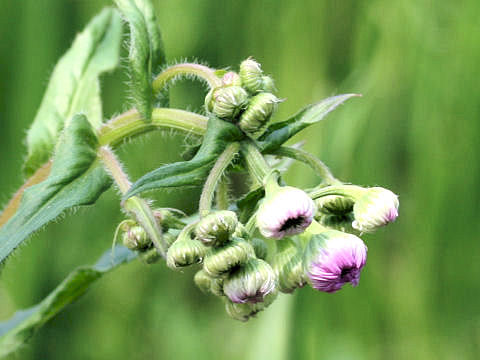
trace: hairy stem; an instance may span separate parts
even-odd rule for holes
[[[230,163],[238,152],[240,147],[240,143],[230,143],[226,148],[217,160],[205,182],[202,192],[199,205],[199,213],[201,217],[206,216],[210,212],[215,190],[217,186],[219,180]]]
[[[206,81],[211,89],[222,85],[221,80],[215,73],[214,70],[206,66],[198,64],[192,63],[184,63],[171,66],[166,69],[157,76],[152,83],[154,94],[156,94],[166,87],[168,82],[178,76],[183,75],[192,75],[200,78]]]
[[[122,205],[125,210],[132,215],[143,228],[149,236],[158,252],[164,257],[165,257],[167,247],[163,238],[161,229],[157,222],[151,209],[146,200],[137,196],[133,196],[125,201]],[[123,195],[129,190],[131,184],[126,173],[124,172],[121,164],[118,160],[113,152],[107,147],[101,147],[98,152],[99,157],[114,180]]]
[[[242,152],[244,156],[249,173],[253,176],[256,181],[263,186],[266,178],[272,171],[272,170],[257,147],[253,142],[246,142],[242,148]]]
[[[216,200],[217,206],[219,210],[227,210],[229,205],[229,201],[228,194],[229,190],[228,181],[225,177],[220,177],[216,192]]]
[[[269,153],[294,159],[304,163],[311,167],[322,179],[324,185],[342,184],[340,183],[342,182],[335,178],[331,172],[326,165],[312,154],[304,150],[286,146],[281,146],[281,147]]]

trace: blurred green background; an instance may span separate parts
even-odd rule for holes
[[[235,1],[156,0],[155,4],[169,61],[197,58],[215,67],[235,66],[248,56],[254,56],[276,80],[279,96],[286,99],[275,118],[279,120],[305,105],[334,94],[356,91],[364,96],[352,100],[295,140],[306,139],[306,149],[320,156],[340,179],[364,185],[381,185],[400,195],[400,216],[397,222],[374,234],[363,237],[369,247],[369,258],[358,289],[348,287],[336,294],[322,294],[305,287],[292,296],[285,296],[246,325],[228,318],[219,300],[203,294],[193,286],[191,270],[176,274],[162,265],[129,264],[103,278],[82,298],[53,320],[13,359],[467,359],[478,359],[480,355],[480,201],[480,140],[480,2],[476,1],[380,0]],[[0,15],[0,201],[3,205],[22,182],[20,169],[25,152],[23,137],[36,112],[55,62],[91,17],[110,1],[94,0],[3,0]],[[108,191],[95,207],[81,209],[53,224],[34,237],[3,268],[0,281],[0,319],[10,316],[15,309],[32,305],[44,297],[73,267],[94,262],[111,244],[113,231],[122,217],[114,190]],[[178,160],[182,138],[153,134],[122,147],[120,154],[133,179],[165,162]],[[103,78],[104,113],[107,118],[127,108],[124,68]],[[172,106],[200,110],[204,93],[202,86],[187,81],[172,88]],[[198,189],[158,196],[156,204],[193,211]],[[307,167],[293,167],[286,178],[291,185],[312,186],[317,180]]]

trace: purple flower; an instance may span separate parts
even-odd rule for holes
[[[267,196],[260,206],[256,219],[258,228],[262,235],[268,238],[275,238],[280,239],[286,236],[290,236],[301,233],[310,225],[313,219],[316,209],[314,202],[304,191],[293,187],[285,186],[287,187],[280,187],[272,194]]]
[[[360,277],[360,273],[366,262],[367,256],[367,248],[361,239],[354,235],[332,230],[328,230],[318,234],[314,235],[307,247],[305,254],[305,272],[309,279],[312,287],[320,291],[331,293],[338,291],[348,282],[357,287]]]

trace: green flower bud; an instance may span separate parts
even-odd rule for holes
[[[194,277],[194,281],[197,286],[202,292],[207,293],[211,291],[212,290],[210,290],[213,278],[208,275],[204,270],[201,270],[196,273]]]
[[[382,226],[386,225],[391,222],[395,221],[398,215],[398,211],[399,203],[397,195],[390,191],[390,190],[379,187],[373,187],[367,189],[356,201],[353,210],[355,219],[352,224],[352,227],[362,232],[371,232]]]
[[[203,263],[203,267],[207,274],[213,277],[219,277],[246,263],[248,259],[255,256],[254,250],[251,244],[244,240],[239,238],[233,238],[233,240],[228,242],[222,247],[215,248],[210,252],[206,256]]]
[[[177,240],[177,237],[174,235],[168,232],[164,232],[162,235],[164,241],[168,248],[169,247]]]
[[[280,100],[274,95],[270,93],[259,93],[252,98],[247,108],[240,117],[238,125],[240,129],[252,137],[257,138],[262,135],[271,117],[275,111]]]
[[[147,264],[153,264],[158,262],[162,257],[161,255],[156,248],[154,248],[147,250],[147,251],[140,254],[140,257],[143,262]]]
[[[237,227],[236,225],[235,231],[232,236],[233,237],[241,238],[247,240],[250,238],[250,234],[248,232],[246,228],[242,223],[238,222]]]
[[[340,215],[329,214],[325,214],[318,212],[315,218],[321,225],[331,229],[337,230],[354,234],[355,230],[352,226],[352,222],[354,221],[354,216],[352,211],[348,213]]]
[[[211,112],[218,117],[224,119],[235,119],[246,107],[248,100],[248,93],[240,86],[226,86],[213,89],[207,95],[205,102],[207,111]]]
[[[179,210],[175,209],[162,208],[160,209],[153,210],[153,214],[159,224],[162,228],[162,231],[165,232],[171,229],[179,229],[179,230],[184,228],[186,224],[178,218],[181,216],[187,216]]]
[[[269,306],[276,299],[277,295],[277,291],[273,291],[265,297],[263,302],[255,303],[256,304],[248,303],[235,303],[225,298],[225,306],[227,314],[234,319],[245,322],[249,320],[250,317],[254,317],[257,313],[263,310]]]
[[[265,260],[268,254],[268,247],[264,241],[258,238],[253,238],[249,241],[251,244],[255,252],[256,257],[260,259]]]
[[[254,60],[250,58],[243,61],[240,65],[240,69],[239,73],[243,87],[251,93],[254,94],[262,90],[263,83],[262,79],[263,75],[263,72],[259,63]]]
[[[240,86],[242,85],[240,76],[236,73],[232,71],[228,71],[230,72],[225,73],[223,77],[222,78],[222,83],[226,86]]]
[[[122,235],[123,244],[131,250],[139,251],[143,251],[150,247],[151,247],[152,243],[144,229],[138,225],[132,226],[126,226],[127,228],[125,232]]]
[[[210,214],[204,217],[197,225],[195,231],[197,237],[204,245],[216,247],[220,246],[229,240],[237,226],[238,220],[236,215],[234,212],[226,210],[222,210]]]
[[[274,81],[270,76],[262,76],[262,90],[265,92],[272,93],[276,92]]]
[[[294,243],[288,240],[282,240],[278,243],[279,247],[279,251],[276,253],[272,262],[272,266],[277,278],[277,286],[278,290],[284,293],[292,293],[297,288],[303,287],[307,282],[305,278],[302,257],[303,259],[303,254]]]
[[[252,303],[263,302],[265,296],[275,290],[276,280],[274,271],[268,263],[262,260],[254,258],[250,258],[245,264],[233,272],[229,274],[228,278],[224,281],[224,293],[233,303]]]
[[[315,203],[317,206],[318,211],[324,214],[331,215],[344,215],[349,213],[353,211],[354,201],[353,199],[348,197],[337,195],[326,195],[328,196],[323,196],[319,198],[315,199]]]
[[[206,249],[204,245],[198,241],[184,238],[178,238],[169,248],[167,252],[167,266],[173,269],[189,266],[194,264],[202,262],[203,258],[204,258],[206,253]]]

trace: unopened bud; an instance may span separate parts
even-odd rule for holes
[[[306,279],[304,273],[302,257],[303,259],[303,252],[300,251],[294,243],[290,242],[282,245],[282,247],[275,255],[272,262],[272,266],[277,278],[277,286],[278,290],[284,293],[292,293],[297,288],[303,287],[306,283]],[[287,242],[287,240],[281,240],[279,243]]]
[[[262,90],[265,92],[272,93],[276,92],[274,81],[270,76],[262,76]]]
[[[222,82],[224,86],[240,86],[242,85],[240,76],[236,73],[232,71],[228,71],[230,72],[225,73],[223,77],[222,78]]]
[[[235,303],[231,301],[227,298],[225,298],[225,306],[227,314],[234,319],[245,322],[249,320],[249,318],[254,317],[258,312],[262,311],[270,305],[276,299],[277,295],[277,291],[273,291],[265,297],[263,302],[255,303]]]
[[[205,258],[203,263],[203,267],[207,274],[213,277],[219,277],[246,263],[247,260],[255,256],[253,247],[245,240],[239,238],[235,238],[228,242],[224,246],[212,249]]]
[[[236,214],[234,212],[226,210],[222,210],[210,214],[201,219],[197,225],[195,231],[197,237],[204,245],[209,246],[217,247],[227,242],[235,231],[238,221]]]
[[[240,86],[226,86],[213,89],[211,91],[207,96],[205,103],[207,110],[211,112],[218,117],[224,119],[235,119],[246,107],[248,99],[248,93]]]
[[[328,196],[323,196],[319,198],[315,199],[315,203],[319,212],[329,215],[343,215],[352,212],[355,201],[351,198],[343,196],[337,195],[326,195]]]
[[[153,264],[158,262],[162,257],[161,255],[156,248],[152,248],[148,250],[140,255],[141,260],[145,263],[148,264]]]
[[[173,269],[189,266],[201,262],[205,256],[206,252],[206,248],[203,244],[196,240],[187,239],[183,238],[178,238],[170,247],[167,252],[167,266]]]
[[[395,221],[398,215],[398,211],[399,203],[397,195],[390,191],[390,190],[379,187],[373,187],[367,189],[355,202],[353,209],[355,219],[352,224],[353,228],[363,232],[371,232],[382,226],[386,225],[391,222]]]
[[[165,232],[171,229],[183,229],[186,224],[178,218],[180,215],[185,216],[180,210],[172,209],[162,208],[160,209],[153,210],[153,214],[159,224],[162,228],[162,231]]]
[[[257,138],[262,135],[271,117],[275,111],[280,100],[274,95],[270,93],[263,93],[263,92],[254,96],[245,110],[240,117],[238,125],[240,129],[254,138]]]
[[[265,260],[268,254],[268,247],[264,241],[258,238],[253,238],[249,241],[251,244],[255,252],[256,257],[260,259]]]
[[[263,81],[262,80],[263,72],[259,63],[254,60],[250,58],[245,60],[240,64],[240,68],[239,73],[243,87],[251,93],[254,94],[262,90]]]
[[[122,234],[123,244],[131,250],[142,251],[150,247],[152,243],[144,229],[138,225],[129,226],[127,230]]]
[[[242,266],[230,274],[224,282],[224,293],[232,302],[239,303],[252,303],[263,302],[265,296],[275,290],[275,285],[276,281],[274,272],[270,265],[264,261],[256,258],[251,258]]]

